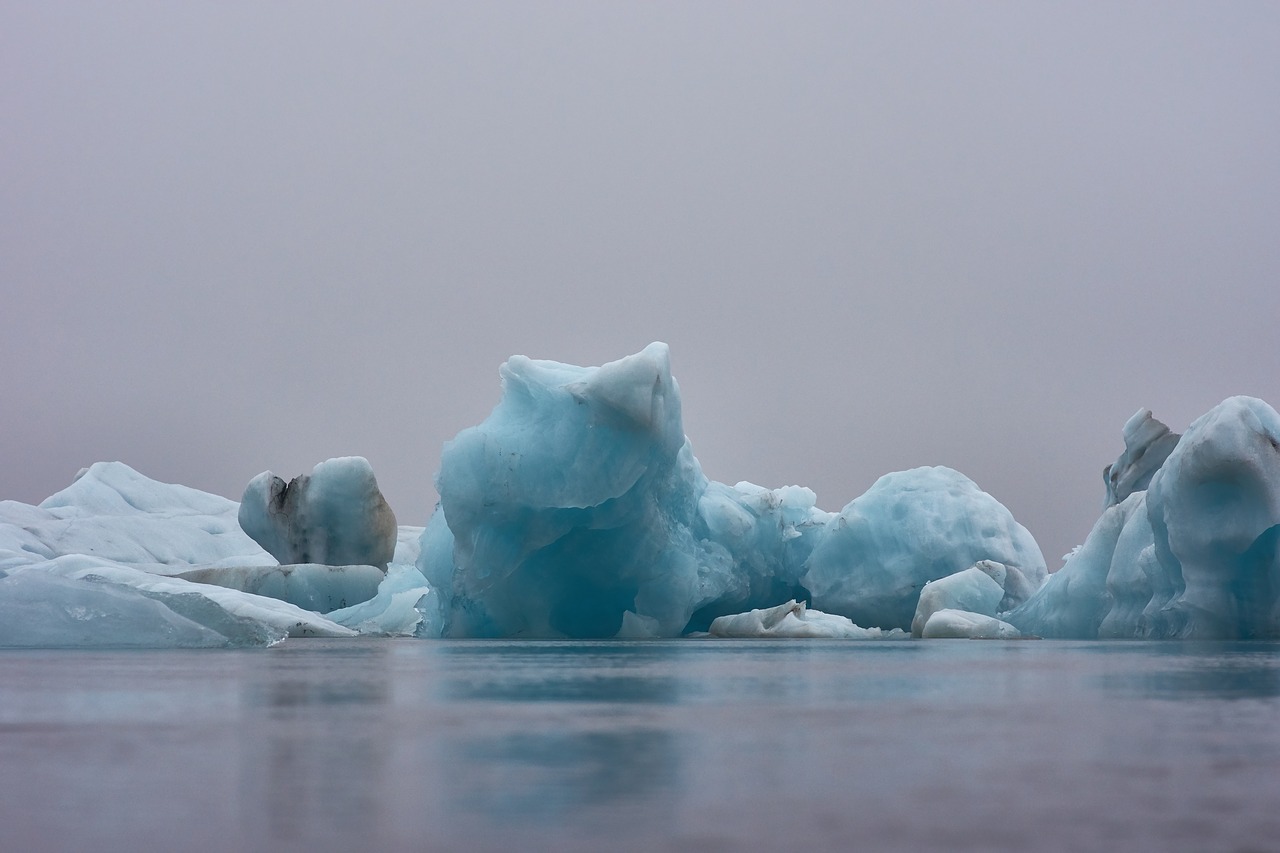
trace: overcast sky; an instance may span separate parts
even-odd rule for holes
[[[4,450],[0,497],[38,503],[95,460],[121,459],[149,476],[234,497],[262,469],[293,477],[332,455],[366,455],[402,524],[426,522],[442,443],[485,416],[499,398],[497,366],[511,353],[596,365],[662,340],[670,344],[693,449],[713,479],[814,487],[822,507],[836,511],[888,471],[935,463],[957,467],[998,498],[1038,537],[1050,565],[1088,533],[1104,497],[1100,470],[1122,450],[1121,425],[1141,405],[1179,431],[1222,398],[1242,392],[1280,403],[1280,3],[467,3],[165,2],[0,3],[0,427]]]

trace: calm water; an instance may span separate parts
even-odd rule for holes
[[[0,652],[0,850],[749,850],[764,849],[867,850],[1275,850],[1280,848],[1280,644],[762,641],[558,642],[290,641],[273,650],[207,652]]]

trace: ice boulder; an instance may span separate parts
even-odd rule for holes
[[[920,593],[925,584],[963,570],[985,559],[1013,568],[1031,587],[1039,587],[1047,575],[1044,559],[1034,539],[999,501],[979,488],[973,481],[953,469],[939,466],[886,474],[827,523],[825,532],[808,559],[801,583],[811,592],[813,607],[848,617],[859,625],[910,629]]]
[[[1233,396],[1193,422],[1151,478],[1146,491],[1136,491],[1105,510],[1084,543],[1033,597],[1004,616],[1026,632],[1044,636],[1086,638],[1108,637],[1231,639],[1280,638],[1280,416],[1268,404],[1254,398]]]
[[[830,639],[877,639],[906,637],[905,632],[895,629],[887,632],[877,628],[861,628],[846,618],[809,609],[801,602],[793,600],[774,607],[718,617],[710,625],[709,634],[714,637],[737,638],[807,638]]]
[[[332,459],[317,464],[310,475],[301,475],[287,483],[269,470],[258,475],[247,485],[238,513],[239,526],[282,564],[372,565],[385,569],[395,554],[398,530],[395,515],[383,497],[367,459],[358,456]]]

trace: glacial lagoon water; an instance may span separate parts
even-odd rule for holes
[[[267,651],[3,651],[0,661],[0,850],[190,851],[469,850],[1165,850],[1264,851],[1280,845],[1280,643],[881,641],[552,641],[291,640]]]

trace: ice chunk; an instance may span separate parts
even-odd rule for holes
[[[367,601],[376,595],[387,573],[375,566],[331,566],[319,564],[210,568],[188,570],[172,576],[197,583],[211,584],[289,602],[305,610],[326,613]]]
[[[394,556],[397,540],[397,519],[378,488],[371,466],[365,458],[356,456],[331,459],[316,465],[311,474],[300,476],[287,483],[268,470],[257,476],[247,485],[238,514],[240,526],[283,564],[321,563],[331,565],[374,565],[385,569]]]
[[[944,609],[933,612],[923,627],[922,638],[927,639],[967,638],[972,639],[1016,639],[1023,636],[1019,629],[1012,625],[991,616],[962,610]]]
[[[994,617],[1004,595],[1003,583],[1007,573],[1003,565],[989,561],[982,561],[971,568],[928,583],[922,588],[911,626],[912,637],[920,637],[929,618],[937,611],[948,609],[968,611],[982,615]]]
[[[825,533],[810,555],[801,582],[812,594],[813,607],[846,616],[861,625],[909,629],[923,584],[963,570],[981,560],[991,560],[1015,569],[1036,587],[1047,577],[1044,559],[1033,538],[997,500],[962,474],[946,467],[926,467],[885,475],[828,523]]]
[[[709,631],[711,636],[733,638],[815,638],[838,639],[875,639],[905,637],[905,632],[897,629],[886,631],[876,628],[862,628],[844,617],[808,609],[803,602],[792,600],[782,605],[765,609],[755,609],[745,613],[722,616],[712,621]]]
[[[1103,476],[1107,492],[1104,508],[1118,504],[1135,492],[1145,490],[1156,472],[1162,465],[1179,441],[1178,434],[1171,432],[1167,426],[1153,417],[1150,410],[1144,408],[1139,410],[1124,424],[1123,433],[1125,449],[1115,462],[1104,469]]]

